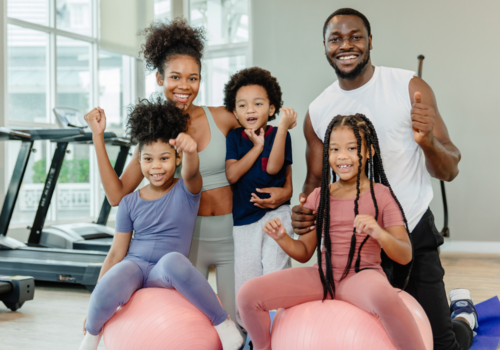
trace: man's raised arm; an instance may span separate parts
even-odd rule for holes
[[[419,144],[425,155],[426,163],[426,167],[432,177],[445,181],[452,181],[458,174],[458,164],[461,158],[460,150],[452,143],[445,124],[438,110],[436,100],[433,91],[427,83],[418,77],[414,77],[410,82],[409,87],[410,98],[412,103],[411,118],[412,127],[415,141]]]

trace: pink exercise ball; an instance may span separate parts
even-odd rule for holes
[[[336,300],[327,300],[323,302],[319,301],[309,302],[286,309],[279,309],[274,319],[272,329],[272,350],[328,350],[332,349],[351,350],[397,350],[389,338],[383,326],[377,317],[349,303]],[[397,293],[412,313],[423,338],[426,350],[433,350],[433,340],[431,327],[425,312],[415,299],[405,292]]]
[[[129,302],[119,308],[112,318],[105,324],[103,334],[106,350],[138,350],[142,349],[155,350],[173,349],[178,350],[196,350],[200,349],[211,350],[222,350],[222,345],[215,329],[208,318],[179,293],[176,289],[153,288],[144,288],[134,293]]]

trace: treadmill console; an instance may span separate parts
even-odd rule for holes
[[[57,124],[62,128],[75,128],[84,129],[88,127],[84,119],[84,115],[79,110],[67,107],[55,107],[53,110],[56,117]]]

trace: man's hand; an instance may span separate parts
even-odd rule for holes
[[[289,107],[279,109],[282,113],[282,115],[278,124],[278,129],[283,128],[286,130],[289,130],[293,128],[297,125],[297,113],[293,109]]]
[[[181,132],[177,137],[176,139],[171,139],[169,140],[169,144],[174,147],[177,152],[191,153],[196,152],[197,152],[197,144],[188,134]]]
[[[356,232],[365,232],[365,233],[378,241],[384,234],[385,232],[379,225],[373,216],[367,215],[357,215],[354,221],[354,227],[356,228]]]
[[[263,148],[264,144],[264,140],[265,132],[263,128],[259,128],[259,135],[257,135],[255,130],[251,129],[245,129],[244,131],[248,138],[253,142],[254,146],[261,147]]]
[[[423,103],[421,93],[417,91],[414,95],[414,102],[412,106],[411,113],[411,123],[414,135],[415,141],[421,146],[430,145],[434,140],[434,136],[433,132],[435,121],[436,116],[434,108],[430,106]]]
[[[274,209],[290,199],[292,194],[289,189],[278,187],[271,187],[273,188],[255,189],[259,193],[266,193],[270,194],[270,198],[262,199],[254,193],[251,194],[250,202],[254,203],[254,205],[260,208],[265,209]]]
[[[84,119],[89,126],[94,136],[103,134],[106,128],[106,117],[104,111],[104,110],[99,107],[96,107],[84,116]]]
[[[316,225],[316,212],[307,208],[303,207],[304,203],[306,202],[307,196],[302,192],[299,197],[300,204],[293,207],[292,212],[292,226],[296,234],[301,235],[305,234],[315,229]]]
[[[268,235],[275,240],[278,240],[287,235],[286,229],[283,227],[281,222],[279,218],[277,218],[269,221],[264,225],[263,230]]]

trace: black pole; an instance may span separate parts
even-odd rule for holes
[[[11,179],[4,201],[0,217],[0,235],[6,236],[20,190],[31,152],[33,147],[34,141],[23,141],[19,152]]]
[[[448,210],[446,192],[445,185],[444,181],[440,180],[440,185],[442,197],[443,205],[444,221],[444,225],[440,233],[443,237],[450,237],[450,230],[448,226]],[[419,61],[418,70],[418,77],[421,78],[422,76],[422,71],[423,61],[426,57],[422,55],[420,55],[417,57]]]
[[[120,145],[120,151],[117,157],[114,168],[116,174],[119,178],[123,171],[130,148],[130,145]],[[108,200],[105,196],[100,212],[99,217],[97,221],[97,224],[105,226],[108,220],[109,215],[111,210],[111,206]]]
[[[50,168],[48,173],[34,221],[28,240],[27,245],[32,246],[39,246],[41,234],[55,188],[64,159],[68,145],[68,142],[58,142],[52,160]]]

